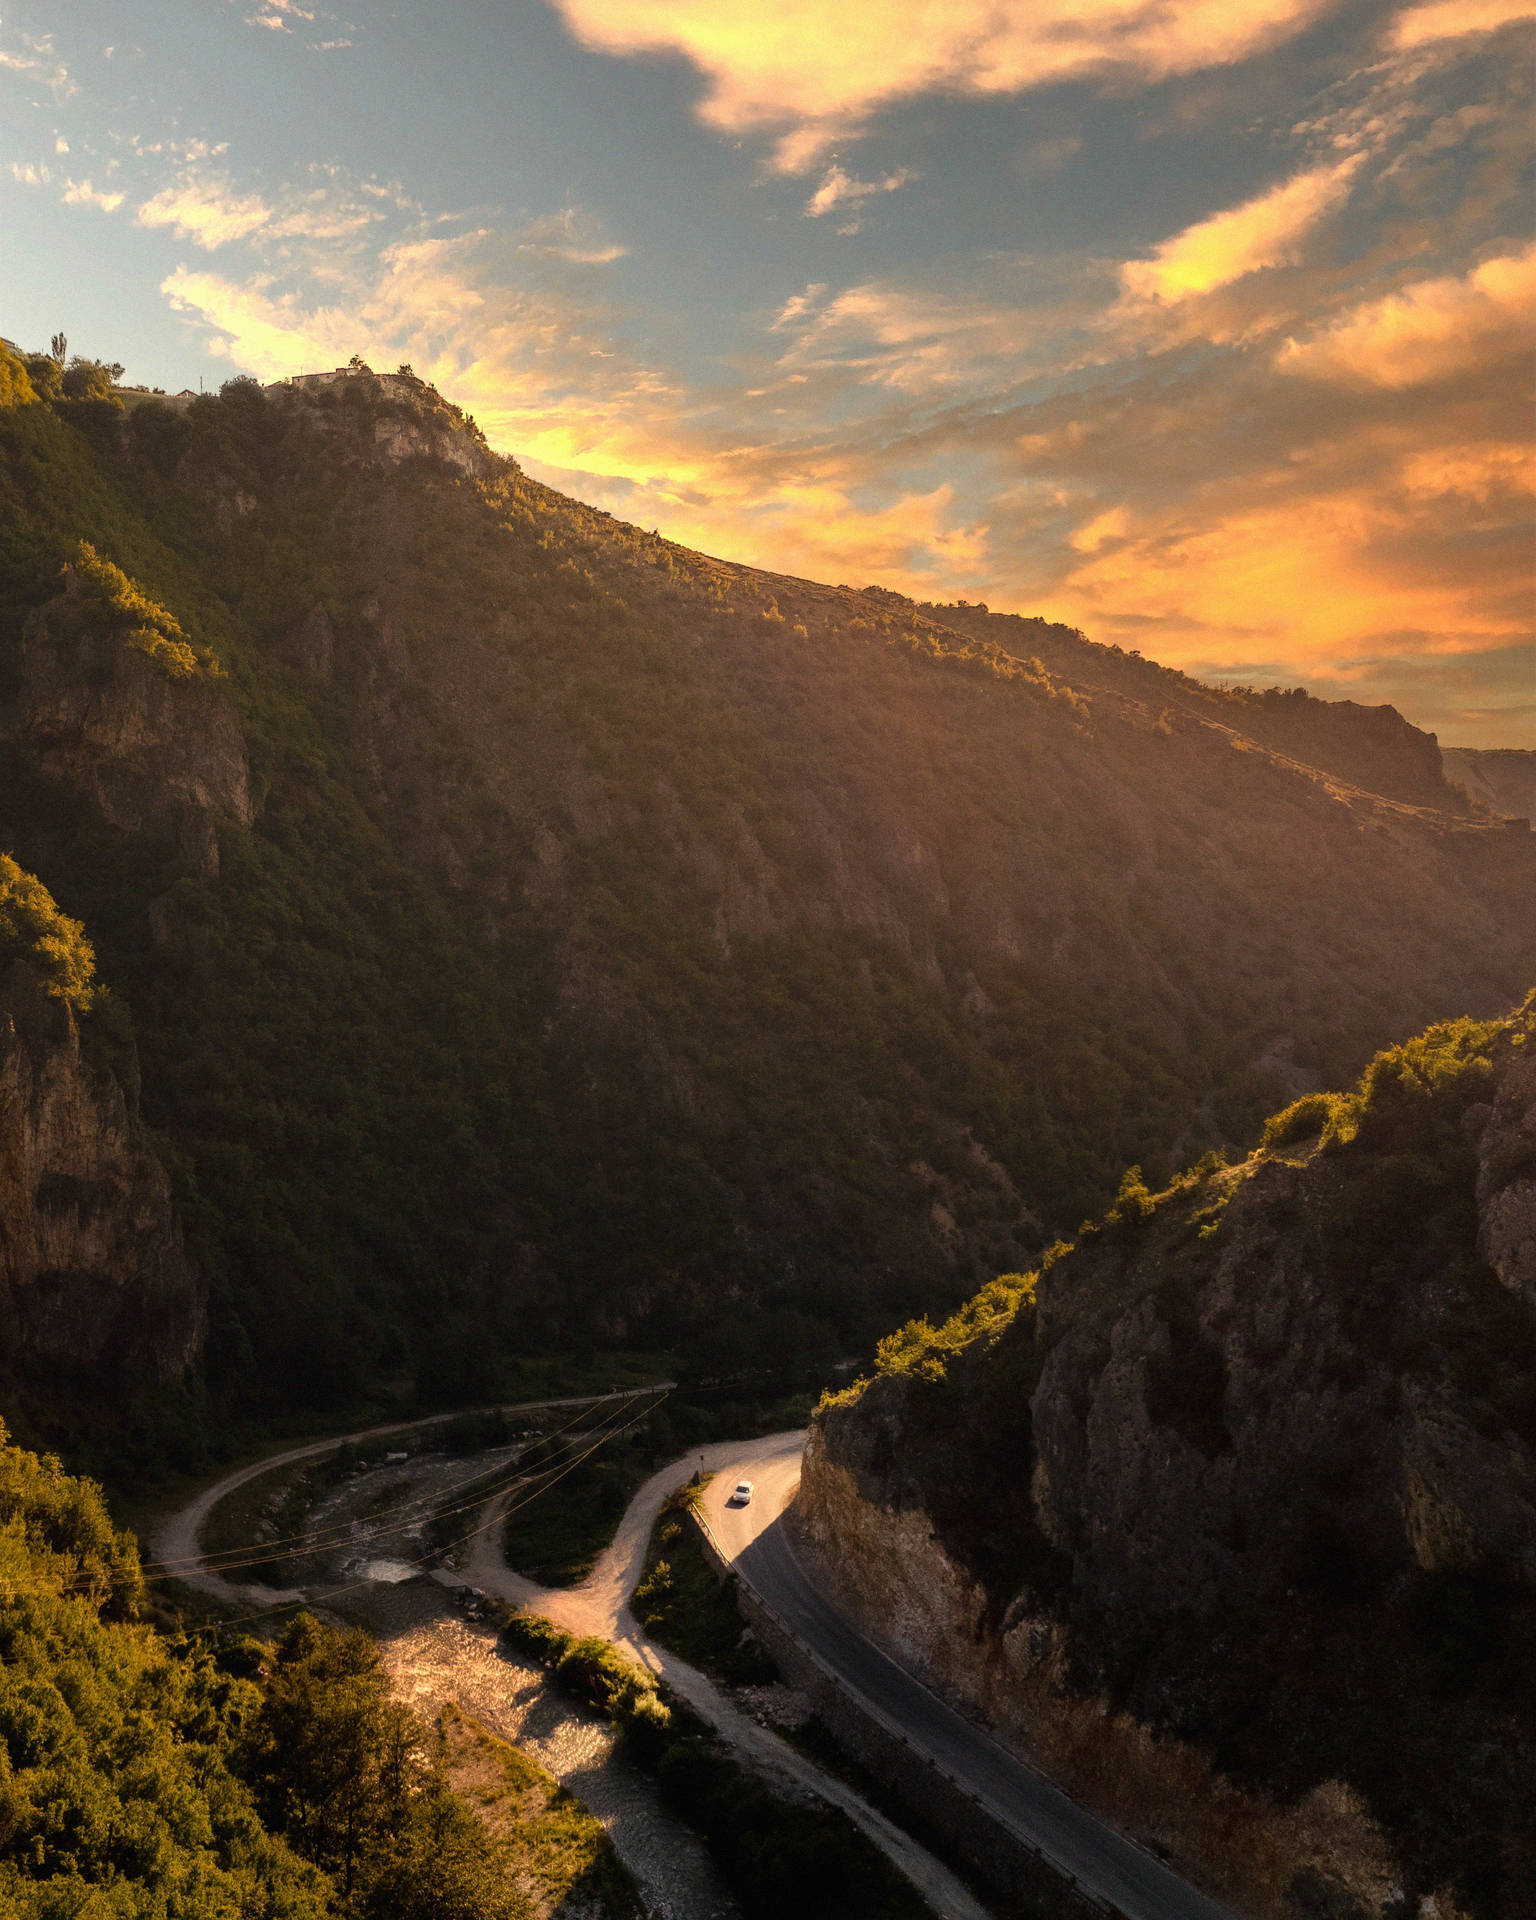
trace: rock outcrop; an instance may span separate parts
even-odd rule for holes
[[[89,799],[113,825],[172,843],[191,870],[210,876],[218,871],[217,822],[248,824],[253,814],[244,738],[225,682],[204,670],[175,677],[125,638],[125,622],[104,615],[68,572],[63,593],[29,614],[9,655],[0,701],[0,743],[24,751],[38,768]]]
[[[64,1001],[46,994],[33,968],[17,961],[0,987],[0,1371],[9,1390],[8,1405],[47,1424],[56,1389],[108,1417],[142,1391],[181,1380],[198,1353],[204,1321],[203,1291],[185,1256],[165,1170],[136,1137],[122,1088],[110,1072],[85,1058],[76,1019]]]
[[[1495,1887],[1487,1912],[1525,1913],[1536,1879],[1527,1825],[1536,1758],[1536,1000],[1507,1022],[1440,1028],[1377,1062],[1355,1096],[1309,1095],[1268,1127],[1265,1148],[1238,1167],[1202,1169],[1158,1197],[1129,1181],[1113,1213],[1038,1278],[982,1297],[968,1321],[893,1342],[881,1377],[818,1414],[807,1450],[797,1521],[806,1546],[876,1637],[941,1688],[1049,1762],[1074,1702],[1121,1710],[1120,1743],[1148,1738],[1111,1809],[1134,1824],[1156,1798],[1157,1738],[1208,1757],[1280,1812],[1341,1782],[1362,1814],[1336,1873],[1362,1911],[1385,1910],[1370,1893],[1381,1832],[1398,1856],[1383,1885]],[[1234,1866],[1228,1833],[1230,1882],[1261,1910],[1303,1913],[1318,1860],[1292,1845],[1289,1876],[1265,1888]],[[1158,1838],[1180,1845],[1180,1818],[1168,1811]],[[1143,1804],[1125,1783],[1141,1767]]]

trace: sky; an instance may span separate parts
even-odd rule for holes
[[[176,390],[365,361],[428,376],[538,479],[703,551],[789,573],[1046,616],[1208,678],[1393,704],[1447,744],[1536,747],[1530,381],[1536,289],[1530,126],[1536,0],[746,0],[442,0],[412,7],[361,0],[0,0],[0,333],[34,349],[63,329],[73,351],[125,363],[127,381]]]

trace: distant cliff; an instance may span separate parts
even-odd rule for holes
[[[1000,1282],[945,1328],[912,1327],[882,1348],[880,1375],[817,1414],[797,1511],[804,1544],[877,1637],[1083,1792],[1259,1913],[1404,1913],[1435,1892],[1470,1914],[1519,1917],[1536,1905],[1536,1271],[1536,999],[1509,1021],[1441,1027],[1377,1060],[1354,1095],[1308,1095],[1269,1124],[1261,1150],[1233,1168],[1207,1163],[1159,1194],[1129,1176],[1111,1213],[1034,1278]]]
[[[1441,750],[1446,776],[1460,784],[1473,799],[1501,815],[1524,818],[1536,824],[1536,750],[1449,748]]]
[[[1262,690],[1207,685],[1137,653],[1095,642],[1077,630],[1043,620],[1000,614],[964,603],[923,608],[933,617],[1013,651],[1027,650],[1071,683],[1173,715],[1197,718],[1258,742],[1277,753],[1362,788],[1410,805],[1465,812],[1465,801],[1446,781],[1461,778],[1446,765],[1434,737],[1409,723],[1394,708],[1320,699],[1299,688]]]

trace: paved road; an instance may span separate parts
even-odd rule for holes
[[[818,1591],[792,1550],[781,1516],[798,1488],[802,1436],[786,1435],[737,1449],[706,1491],[703,1506],[709,1529],[745,1584],[762,1597],[840,1680],[986,1806],[1000,1823],[1036,1847],[1074,1880],[1131,1920],[1232,1920],[1231,1914],[1111,1827],[1073,1802],[876,1648]],[[734,1483],[744,1478],[754,1482],[753,1500],[744,1507],[728,1505]]]
[[[581,1586],[560,1590],[543,1589],[505,1564],[500,1517],[516,1490],[500,1493],[481,1513],[464,1575],[436,1574],[445,1585],[460,1580],[552,1619],[568,1632],[605,1638],[662,1678],[729,1746],[759,1772],[780,1779],[841,1809],[919,1890],[939,1920],[990,1920],[986,1910],[954,1873],[909,1834],[842,1781],[815,1764],[779,1736],[741,1711],[712,1679],[649,1638],[629,1610],[629,1600],[642,1573],[651,1531],[665,1498],[698,1467],[721,1472],[740,1459],[741,1442],[729,1442],[699,1448],[654,1474],[635,1494],[612,1541]],[[756,1444],[791,1452],[797,1464],[805,1436],[802,1429]]]
[[[443,1586],[471,1585],[543,1613],[571,1632],[606,1637],[667,1681],[725,1742],[756,1767],[842,1808],[919,1890],[940,1920],[989,1920],[988,1914],[961,1881],[925,1848],[836,1777],[825,1772],[777,1736],[738,1710],[709,1678],[649,1640],[628,1611],[628,1600],[641,1574],[652,1525],[665,1497],[700,1464],[711,1470],[736,1460],[740,1443],[724,1443],[692,1453],[650,1477],[632,1501],[611,1544],[580,1588],[548,1591],[506,1566],[501,1550],[503,1514],[516,1489],[504,1490],[477,1513],[466,1572],[441,1571],[434,1576]],[[326,1597],[233,1583],[198,1564],[200,1530],[221,1500],[259,1474],[326,1454],[340,1446],[388,1438],[428,1423],[418,1421],[382,1426],[281,1451],[229,1473],[160,1525],[151,1543],[156,1564],[175,1566],[177,1579],[225,1600],[270,1606]],[[527,1403],[504,1411],[524,1412],[626,1399],[620,1395]],[[804,1432],[777,1437],[798,1459]]]

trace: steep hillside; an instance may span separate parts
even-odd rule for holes
[[[158,1388],[181,1380],[198,1357],[203,1331],[203,1292],[185,1258],[165,1172],[141,1138],[133,1116],[134,1062],[115,1007],[92,984],[92,955],[79,926],[62,915],[41,884],[0,855],[0,1386],[9,1409],[28,1424],[57,1432],[60,1407],[95,1408],[120,1421]]]
[[[1529,833],[1491,822],[1440,781],[1435,744],[1400,721],[1293,699],[1281,714],[1192,687],[1181,701],[1104,684],[1073,664],[1086,642],[1013,622],[975,632],[957,612],[725,566],[619,524],[531,482],[415,376],[353,372],[264,391],[245,381],[187,405],[20,401],[0,416],[0,837],[87,926],[140,1045],[144,1101],[211,1292],[209,1365],[216,1390],[258,1403],[347,1401],[384,1376],[446,1398],[494,1391],[506,1353],[555,1341],[680,1341],[712,1368],[828,1350],[1014,1266],[1106,1198],[1127,1159],[1165,1170],[1205,1144],[1241,1137],[1283,1095],[1353,1071],[1388,1037],[1436,1015],[1508,1004],[1536,946],[1536,858]]]
[[[1321,701],[1300,688],[1262,690],[1209,686],[1136,653],[1094,642],[1077,630],[1036,618],[992,614],[986,606],[963,603],[923,607],[930,616],[1015,653],[1027,650],[1075,686],[1132,701],[1159,713],[1188,715],[1260,742],[1278,754],[1332,774],[1353,785],[1411,804],[1457,813],[1466,812],[1466,798],[1451,787],[1434,737],[1412,726],[1390,706],[1368,708],[1353,702]]]
[[[813,1427],[799,1505],[805,1543],[875,1633],[1125,1822],[1180,1852],[1207,1878],[1259,1913],[1406,1913],[1433,1892],[1473,1915],[1526,1915],[1536,1902],[1530,1807],[1536,1803],[1536,995],[1510,1020],[1445,1024],[1375,1061],[1353,1095],[1307,1095],[1268,1124],[1261,1149],[1233,1168],[1208,1161],[1156,1194],[1132,1171],[1111,1211],[1035,1274],[997,1282],[944,1328],[915,1324],[882,1345],[877,1376],[824,1405]]]

